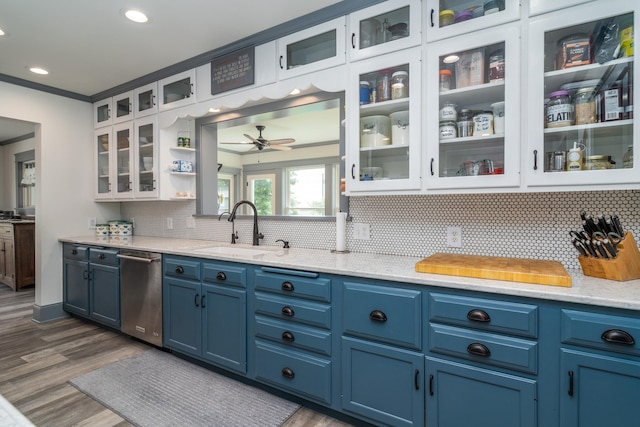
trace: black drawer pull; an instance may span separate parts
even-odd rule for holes
[[[468,312],[467,317],[468,320],[487,323],[491,321],[489,314],[484,311],[480,309],[473,309]]]
[[[379,322],[383,322],[387,321],[387,317],[385,313],[383,311],[379,310],[374,310],[370,313],[369,317],[371,320]]]
[[[100,253],[98,257],[100,260],[104,260],[105,258],[105,254],[101,253],[101,255]]]
[[[433,387],[434,377],[435,376],[431,375],[429,377],[429,395],[432,396],[434,395]]]
[[[294,336],[291,332],[287,331],[286,331],[282,333],[282,340],[290,343],[295,341],[295,337]]]
[[[418,390],[420,389],[419,382],[419,372],[421,372],[417,369],[415,370],[414,379],[414,386],[416,390]]]
[[[205,308],[205,299],[206,295],[204,293],[201,297],[200,303],[202,308]]]
[[[295,375],[294,371],[292,369],[288,368],[283,368],[282,371],[282,376],[289,379],[293,379]]]
[[[352,42],[352,48],[355,49],[356,47],[355,42],[355,38],[356,34],[354,33],[352,33],[351,44]]]
[[[198,301],[199,297],[199,295],[200,294],[196,293],[194,299],[194,305],[197,307],[199,307]]]
[[[281,287],[283,291],[293,291],[294,289],[294,287],[292,283],[288,281],[286,281],[282,283]]]
[[[635,344],[635,340],[630,334],[625,331],[618,329],[611,329],[606,331],[602,334],[601,339],[607,342],[616,344],[633,345]]]
[[[282,308],[281,313],[285,316],[292,317],[295,315],[294,311],[291,307],[287,306],[286,306]]]
[[[569,379],[569,387],[568,394],[569,396],[573,396],[574,394],[574,375],[573,371],[568,371]]]
[[[184,268],[181,266],[177,266],[175,269],[175,273],[179,274],[183,274],[184,272]]]
[[[491,353],[489,349],[484,345],[480,343],[471,343],[467,348],[468,353],[475,355],[486,357],[490,356]]]
[[[227,279],[226,274],[223,272],[218,272],[216,276],[217,280],[223,281]]]
[[[77,249],[72,249],[71,254],[73,255],[77,255],[78,253]]]

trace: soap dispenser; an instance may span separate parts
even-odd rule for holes
[[[583,160],[583,150],[581,146],[578,146],[578,143],[574,141],[573,147],[569,151],[568,156],[567,171],[577,171],[582,170]]]

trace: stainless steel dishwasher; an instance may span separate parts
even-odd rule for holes
[[[128,250],[122,250],[118,256],[120,260],[121,288],[121,331],[131,336],[160,347],[163,345],[162,320],[162,255],[158,253]]]

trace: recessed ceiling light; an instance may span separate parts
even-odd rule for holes
[[[455,54],[454,54],[446,56],[443,60],[443,62],[448,64],[457,62],[459,60],[459,56]]]
[[[6,35],[5,34],[5,33],[1,28],[0,30],[0,36]]]
[[[29,67],[29,71],[30,71],[36,74],[45,75],[49,74],[49,72],[47,70],[40,67]]]
[[[148,22],[149,18],[148,19],[147,15],[140,11],[131,9],[132,10],[127,10],[124,12],[124,16],[128,18],[130,20],[137,23],[144,23]]]
[[[297,95],[301,93],[300,89],[296,88],[294,88],[290,93],[290,95]]]
[[[221,111],[221,108],[210,108],[208,111],[212,113],[217,113]]]

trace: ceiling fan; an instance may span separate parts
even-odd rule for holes
[[[269,140],[265,139],[262,135],[262,131],[266,128],[262,125],[257,125],[256,128],[259,132],[259,136],[255,138],[247,134],[242,134],[251,141],[229,142],[220,142],[223,144],[255,144],[250,150],[262,150],[266,148],[271,148],[277,150],[286,151],[292,149],[291,147],[279,145],[282,144],[286,144],[295,142],[295,139],[289,138]]]

